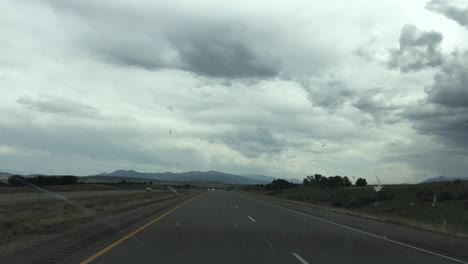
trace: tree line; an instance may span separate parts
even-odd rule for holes
[[[327,177],[320,174],[313,174],[315,175],[310,175],[303,179],[303,185],[306,186],[315,186],[336,187],[340,186],[343,187],[349,187],[353,185],[349,178],[347,176],[341,177],[343,176],[331,176]],[[368,184],[367,183],[366,179],[362,178],[358,178],[355,183],[355,186],[365,186]]]
[[[290,188],[298,187],[298,184],[293,183],[283,179],[275,179],[270,183],[265,185],[264,188],[266,190],[280,190]]]
[[[13,187],[31,185],[43,186],[46,185],[64,185],[77,184],[79,179],[77,176],[43,176],[39,175],[39,176],[26,177],[18,175],[13,175],[8,178],[8,184]]]

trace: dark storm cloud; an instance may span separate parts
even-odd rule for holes
[[[45,113],[62,114],[66,114],[67,116],[84,117],[98,117],[98,111],[94,107],[90,106],[80,103],[64,99],[56,98],[49,98],[33,99],[29,97],[20,97],[15,101],[19,104],[24,106],[28,109],[36,111]]]
[[[468,147],[468,126],[466,122],[468,119],[468,51],[463,54],[454,53],[450,59],[441,69],[441,71],[435,75],[433,84],[426,88],[427,98],[417,106],[406,110],[404,116],[412,121],[415,129],[424,134],[434,135],[443,141],[451,144],[456,147]]]
[[[186,66],[188,70],[201,75],[224,78],[244,78],[255,77],[259,78],[266,77],[272,77],[277,75],[279,71],[274,64],[265,57],[256,54],[248,48],[247,44],[234,40],[220,32],[205,32],[210,36],[194,36],[189,39],[184,39],[173,42],[177,49],[180,57],[182,61]]]
[[[439,13],[455,21],[460,25],[468,28],[468,6],[464,8],[461,8],[451,5],[449,1],[443,0],[433,0],[428,3],[427,2],[426,8],[431,11]]]
[[[438,66],[442,64],[444,59],[439,47],[443,37],[441,33],[433,31],[419,31],[414,25],[405,25],[401,30],[399,41],[399,49],[390,49],[390,58],[387,64],[389,68],[399,68],[401,72],[407,72],[418,71],[426,68]]]
[[[435,75],[433,84],[425,89],[428,94],[428,100],[432,103],[449,108],[457,108],[468,109],[468,52],[463,53],[465,54],[454,53],[451,61],[442,67],[441,72]]]
[[[97,57],[114,64],[137,67],[152,70],[167,68],[188,71],[204,76],[219,78],[265,78],[277,76],[279,72],[279,66],[277,62],[265,54],[264,50],[256,50],[252,44],[252,36],[239,29],[239,23],[235,19],[225,18],[198,19],[188,14],[182,17],[179,13],[164,6],[158,6],[159,10],[152,10],[152,15],[145,15],[150,11],[140,10],[138,14],[124,5],[115,5],[111,13],[103,12],[97,15],[96,8],[102,7],[97,3],[67,3],[50,1],[53,7],[72,15],[79,19],[85,29],[76,40]]]

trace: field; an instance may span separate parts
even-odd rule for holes
[[[298,202],[305,203],[330,210],[410,226],[415,228],[428,230],[460,236],[468,238],[468,182],[453,183],[454,182],[422,184],[412,185],[385,185],[381,191],[376,192],[372,186],[360,187],[340,187],[332,188],[311,186],[269,191],[264,191],[260,186],[247,188],[246,190],[283,199],[287,199]]]
[[[13,236],[30,232],[52,228],[62,225],[70,225],[85,222],[100,216],[111,214],[135,207],[141,206],[174,196],[172,192],[143,192],[140,194],[129,195],[122,197],[105,197],[99,198],[49,202],[4,206],[0,209],[0,239],[5,239]]]

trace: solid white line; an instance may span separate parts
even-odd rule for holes
[[[239,209],[239,206],[235,205],[235,208]]]
[[[291,252],[291,254],[295,257],[303,264],[310,264],[305,260],[299,255],[297,253]]]
[[[304,213],[288,208],[260,200],[246,196],[244,196],[253,200],[261,202],[286,210],[317,220],[343,228],[357,232],[366,235],[387,241],[393,243],[410,248],[423,252],[450,260],[461,263],[468,264],[468,262],[450,257],[417,247],[390,239],[385,236],[383,237],[354,228],[350,227],[337,223],[321,218]]]
[[[255,222],[257,221],[250,216],[247,217],[253,222]]]

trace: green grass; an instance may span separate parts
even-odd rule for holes
[[[400,224],[416,228],[440,232],[459,236],[468,237],[468,183],[464,182],[460,184],[443,183],[408,185],[392,185],[386,186],[379,192],[375,192],[371,186],[363,187],[342,187],[332,188],[310,187],[302,187],[267,192],[254,188],[248,190],[283,199],[287,199],[306,203],[332,210]],[[438,194],[438,202],[436,206],[432,206],[434,194]]]

